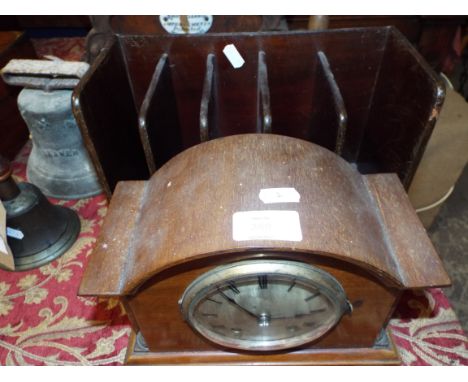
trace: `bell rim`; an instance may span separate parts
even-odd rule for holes
[[[68,216],[68,221],[67,228],[64,233],[53,245],[46,249],[37,253],[23,257],[14,257],[15,269],[14,271],[25,271],[38,268],[49,263],[63,255],[66,251],[72,247],[79,235],[81,230],[81,225],[80,220],[76,212],[68,208],[60,206],[54,206],[63,209]]]

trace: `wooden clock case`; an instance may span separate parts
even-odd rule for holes
[[[304,140],[271,134],[243,134],[212,140],[190,148],[172,158],[147,181],[125,181],[117,184],[101,233],[84,275],[80,289],[80,295],[120,297],[131,320],[133,332],[127,355],[127,363],[132,364],[375,364],[394,364],[400,361],[392,344],[382,345],[378,343],[403,290],[448,285],[450,281],[424,229],[416,215],[397,176],[393,174],[360,175],[356,167],[329,150]],[[337,325],[321,338],[298,349],[268,353],[237,352],[219,347],[194,332],[182,318],[178,303],[186,287],[198,276],[219,265],[252,258],[277,258],[301,261],[318,267],[330,273],[341,283],[353,308],[352,313],[344,315]],[[274,240],[234,241],[232,217],[236,211],[293,210],[299,213],[303,240],[298,242]],[[259,190],[279,187],[293,187],[300,195],[300,202],[265,204],[259,197]]]

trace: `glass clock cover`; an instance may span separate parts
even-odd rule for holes
[[[200,276],[188,286],[179,302],[184,319],[198,332],[207,339],[225,347],[249,351],[273,351],[299,346],[319,338],[331,329],[350,308],[344,291],[338,281],[325,271],[304,263],[286,260],[247,260],[218,267]]]

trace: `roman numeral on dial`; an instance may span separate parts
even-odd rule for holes
[[[240,294],[240,292],[235,283],[233,282],[229,282],[228,285],[229,289],[234,293],[236,294]]]
[[[268,287],[268,279],[266,275],[261,275],[263,276],[258,276],[258,284],[261,290],[262,289],[267,289]]]
[[[306,298],[305,299],[306,303],[307,302],[319,296],[321,294],[318,292],[316,292],[312,294]]]
[[[287,291],[288,292],[289,292],[295,287],[296,283],[296,282],[294,279],[293,281],[289,287]]]

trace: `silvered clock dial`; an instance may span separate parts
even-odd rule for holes
[[[184,319],[198,332],[209,340],[226,347],[250,351],[271,351],[296,347],[319,338],[331,329],[350,308],[344,291],[338,281],[329,274],[315,267],[299,262],[283,260],[248,260],[218,267],[200,276],[188,286],[179,302]]]

